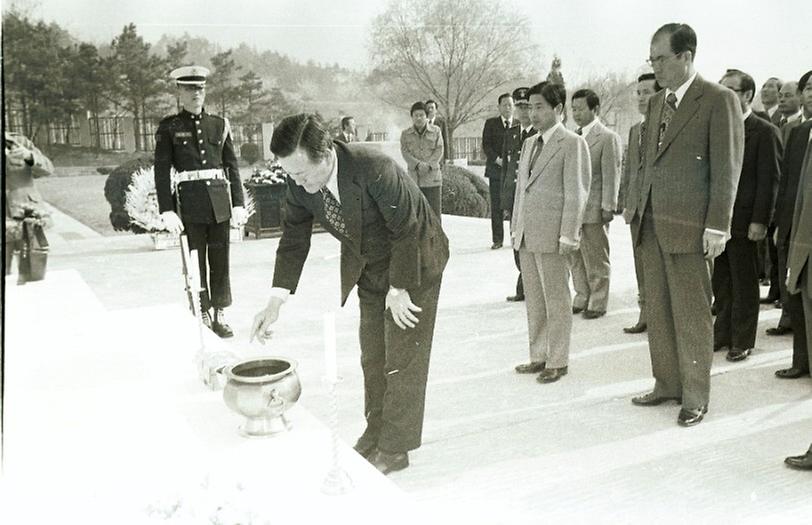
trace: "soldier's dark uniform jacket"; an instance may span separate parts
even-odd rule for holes
[[[165,118],[160,123],[156,133],[155,166],[155,182],[160,212],[177,211],[170,178],[170,168],[174,167],[177,172],[222,168],[231,184],[231,202],[229,202],[229,192],[225,179],[210,179],[184,182],[179,185],[180,211],[179,215],[185,223],[219,223],[230,219],[232,206],[243,206],[243,195],[236,157],[226,119],[202,111],[200,115],[194,115],[184,110],[179,113]]]
[[[522,128],[520,124],[517,124],[508,129],[504,139],[502,156],[503,160],[502,171],[501,208],[512,215],[520,153],[525,139],[536,134],[537,130],[532,127],[528,133],[522,133]]]
[[[207,311],[210,307],[223,308],[232,303],[229,273],[229,243],[231,206],[243,206],[244,201],[236,158],[227,121],[223,118],[203,112],[198,116],[185,110],[162,120],[156,133],[155,164],[155,183],[160,212],[175,211],[184,223],[190,250],[197,250],[201,283],[204,290],[200,294],[203,311]],[[211,178],[179,182],[177,189],[180,205],[177,210],[170,174],[173,166],[177,172],[217,169],[222,170],[230,183],[231,200],[229,200],[229,187],[225,178]]]

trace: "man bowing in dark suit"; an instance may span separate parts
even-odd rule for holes
[[[669,400],[683,401],[677,423],[688,426],[700,423],[708,409],[713,342],[709,276],[705,259],[713,259],[723,251],[728,235],[733,205],[743,158],[743,120],[739,102],[732,91],[703,79],[695,72],[696,34],[689,25],[673,23],[658,28],[651,41],[649,59],[657,80],[665,89],[649,100],[644,159],[640,182],[632,188],[627,203],[633,203],[633,215],[640,219],[635,240],[641,250],[645,283],[649,345],[655,384],[653,391],[632,400],[635,405],[654,406]]]
[[[288,294],[295,293],[309,249],[313,223],[316,218],[341,244],[341,305],[345,303],[350,292],[357,284],[360,306],[360,339],[362,368],[364,373],[366,429],[354,448],[384,474],[408,467],[408,451],[419,448],[421,441],[427,374],[442,273],[448,258],[448,242],[437,217],[418,187],[394,160],[362,145],[333,142],[323,122],[314,114],[300,114],[284,118],[273,133],[271,150],[289,175],[282,235],[277,249],[271,296],[267,306],[254,319],[251,335],[264,342]]]
[[[739,70],[730,69],[719,82],[735,93],[740,101],[744,119],[745,142],[743,163],[734,205],[731,226],[731,237],[721,255],[716,258],[712,278],[712,284],[717,310],[714,326],[714,350],[727,352],[727,361],[741,361],[749,356],[755,344],[759,307],[759,288],[757,243],[765,238],[770,220],[780,174],[782,147],[778,128],[754,114],[750,106],[755,92],[755,84],[751,76]]]
[[[489,192],[491,209],[492,249],[498,249],[502,247],[504,239],[504,219],[501,204],[501,174],[503,162],[502,154],[504,138],[508,129],[512,128],[512,120],[514,105],[512,95],[505,93],[498,97],[499,116],[487,119],[484,125],[482,137],[482,147],[486,157],[485,177],[489,179]]]

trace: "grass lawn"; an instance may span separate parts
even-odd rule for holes
[[[109,220],[110,206],[104,196],[104,186],[107,175],[83,175],[82,176],[60,177],[46,177],[37,179],[35,183],[45,200],[50,204],[101,234],[106,235],[133,235],[129,232],[117,232],[113,230]]]

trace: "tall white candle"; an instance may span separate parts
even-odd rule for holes
[[[324,313],[324,339],[325,361],[325,376],[329,381],[337,381],[337,365],[336,342],[335,313],[331,312]]]

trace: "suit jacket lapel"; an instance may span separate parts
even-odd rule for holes
[[[702,85],[703,81],[698,74],[691,85],[690,85],[672,118],[664,137],[662,145],[657,154],[656,158],[659,158],[682,129],[698,110],[700,105],[699,100],[703,94],[704,89]]]
[[[604,131],[604,127],[601,122],[597,121],[586,138],[589,147],[591,148],[595,146],[599,140],[601,135]]]
[[[360,253],[361,224],[362,220],[362,189],[355,179],[354,170],[351,160],[348,156],[339,156],[338,184],[339,198],[341,206],[341,213],[351,240],[351,244],[355,252]]]
[[[545,143],[541,152],[534,165],[530,166],[530,175],[525,189],[531,185],[538,177],[543,170],[553,157],[557,151],[561,148],[560,143],[564,136],[562,130],[557,130],[551,137],[549,143]]]

